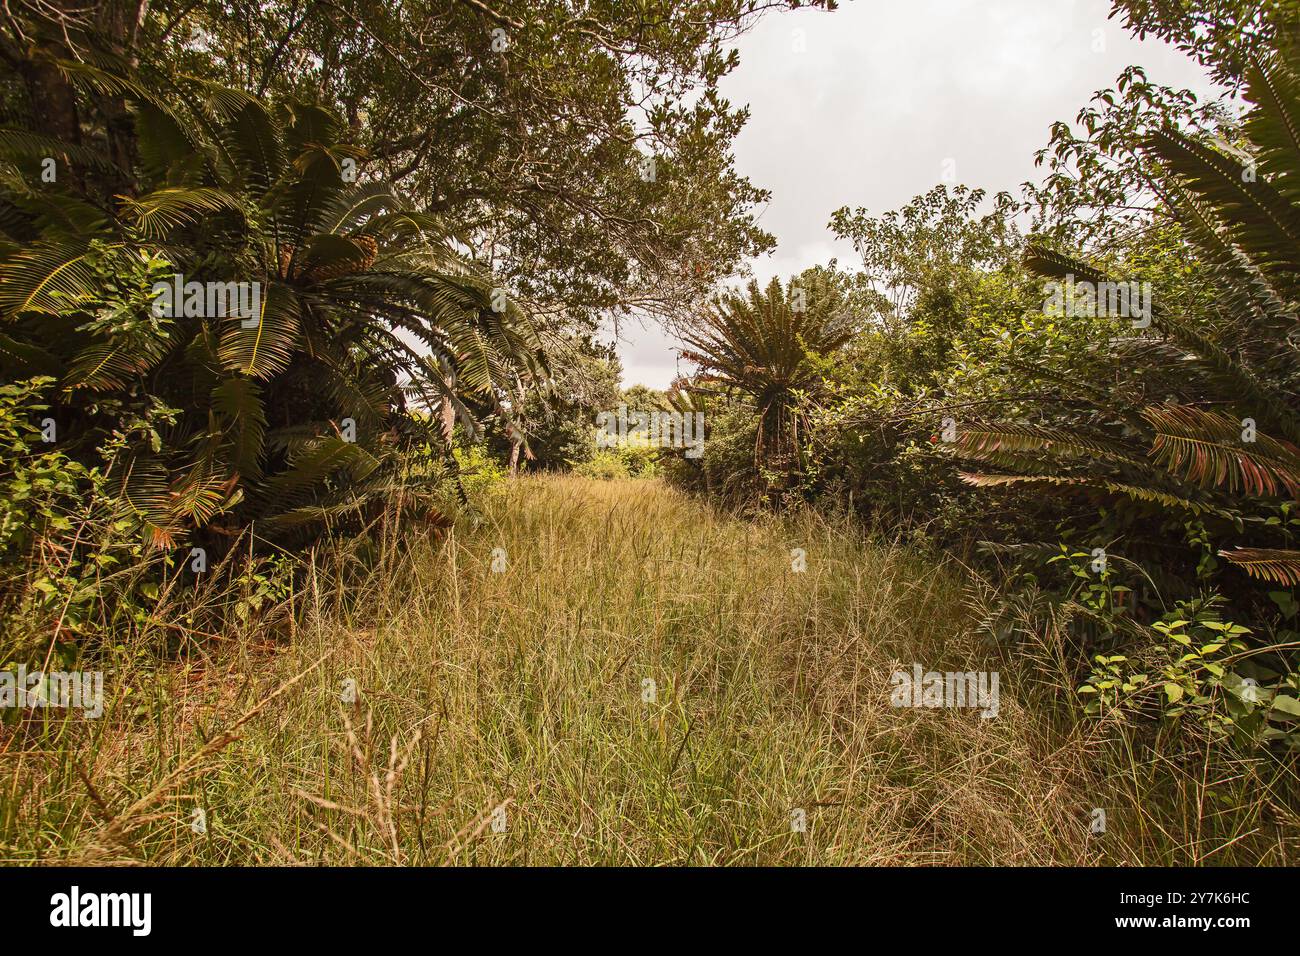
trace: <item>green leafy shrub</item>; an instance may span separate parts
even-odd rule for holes
[[[580,476],[602,480],[613,480],[626,479],[630,477],[629,469],[626,461],[622,455],[614,451],[602,450],[589,460],[581,463],[574,469]]]
[[[1300,672],[1279,673],[1255,660],[1244,639],[1252,630],[1221,618],[1222,597],[1217,596],[1181,602],[1151,626],[1152,641],[1139,645],[1134,657],[1118,654],[1094,656],[1092,671],[1078,693],[1088,698],[1087,712],[1108,717],[1142,714],[1159,717],[1162,721],[1189,723],[1208,732],[1215,739],[1231,738],[1238,746],[1273,741],[1300,748]]]
[[[104,461],[90,466],[70,458],[57,446],[58,427],[41,395],[53,382],[47,377],[0,386],[0,631],[0,662],[40,663],[47,654],[66,664],[76,644],[118,638],[118,627],[129,627],[139,611],[137,586],[158,568],[158,555],[147,555],[128,509],[110,493],[108,477],[129,437],[121,432],[103,446]],[[155,423],[136,420],[134,431],[152,433]]]
[[[639,446],[628,442],[619,446],[614,450],[630,478],[650,478],[655,476],[658,472],[661,449],[647,446]]]
[[[459,479],[467,497],[473,502],[479,501],[482,497],[489,494],[507,480],[509,476],[505,466],[482,445],[473,445],[466,447],[457,447],[454,452],[458,468]]]
[[[705,438],[701,454],[694,458],[687,458],[682,450],[665,452],[659,468],[667,481],[686,490],[708,494],[730,503],[741,504],[760,501],[767,490],[768,480],[754,465],[754,451],[760,419],[753,408],[741,399],[688,393],[696,403],[688,408],[704,410]]]

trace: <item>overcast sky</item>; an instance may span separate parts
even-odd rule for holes
[[[1125,65],[1142,64],[1152,81],[1208,94],[1214,90],[1195,63],[1158,40],[1138,41],[1110,19],[1108,0],[848,0],[834,13],[804,10],[769,15],[739,41],[740,65],[723,83],[722,91],[735,105],[749,103],[752,115],[735,144],[738,170],[773,193],[759,221],[779,241],[775,251],[750,263],[759,280],[793,273],[837,256],[843,265],[857,262],[850,246],[835,243],[825,225],[839,206],[866,206],[874,215],[897,207],[942,181],[945,160],[955,164],[956,181],[992,192],[1005,189],[1018,195],[1020,183],[1041,176],[1032,163],[1035,151],[1047,144],[1049,124],[1058,119],[1071,121],[1096,90],[1111,86]],[[625,322],[619,347],[625,383],[667,388],[677,369],[675,342],[656,327],[644,328]]]

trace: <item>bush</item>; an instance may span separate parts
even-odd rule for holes
[[[619,459],[625,467],[629,477],[636,478],[650,478],[655,476],[659,470],[660,449],[650,447],[626,444],[617,448],[616,452]]]
[[[580,463],[575,470],[579,475],[600,480],[607,480],[628,479],[630,475],[627,463],[621,455],[614,452],[601,450],[591,460]]]
[[[0,387],[0,623],[4,636],[0,646],[0,662],[36,662],[52,651],[61,662],[89,637],[106,638],[116,624],[130,625],[132,596],[138,583],[160,563],[148,561],[128,508],[106,491],[106,476],[125,437],[120,433],[103,449],[106,467],[89,467],[71,459],[57,448],[57,431],[42,433],[50,419],[40,393],[53,380],[36,378]],[[129,619],[124,622],[116,620],[124,609]]]
[[[457,448],[454,453],[459,470],[460,481],[467,497],[472,501],[477,501],[505,482],[508,476],[507,468],[481,445],[473,445],[466,448]]]
[[[688,459],[683,453],[665,456],[661,471],[670,483],[685,490],[715,495],[730,503],[754,501],[761,497],[764,487],[763,478],[754,467],[754,450],[757,433],[758,417],[751,408],[739,402],[716,401],[705,412],[706,434],[701,457]]]

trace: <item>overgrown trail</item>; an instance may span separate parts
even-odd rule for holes
[[[1003,679],[998,717],[983,720],[976,711],[892,708],[889,677],[896,668],[983,669],[956,574],[901,550],[869,546],[816,520],[748,522],[725,517],[655,481],[602,482],[556,478],[519,480],[490,494],[483,521],[405,558],[390,558],[364,594],[347,594],[353,612],[338,611],[323,566],[305,594],[307,620],[284,651],[259,650],[255,630],[238,638],[238,650],[204,667],[166,673],[136,693],[153,714],[110,713],[87,767],[105,803],[117,810],[162,785],[161,793],[127,841],[114,840],[71,771],[58,836],[43,855],[167,862],[289,862],[756,864],[1040,863],[1094,859],[1086,833],[1088,799],[1070,789],[1074,774],[1062,747],[1016,701],[1014,683]],[[327,653],[327,660],[240,727],[240,738],[170,781],[165,777],[212,736]],[[192,811],[203,808],[207,832],[192,832]]]

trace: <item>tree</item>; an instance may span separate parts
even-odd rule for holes
[[[796,412],[800,395],[817,389],[821,381],[812,357],[833,353],[851,339],[860,319],[845,310],[847,299],[844,278],[830,269],[815,267],[795,278],[785,287],[775,278],[762,290],[754,281],[741,293],[719,295],[697,318],[696,330],[683,336],[688,347],[681,355],[700,366],[694,387],[735,390],[752,400],[759,420],[754,449],[755,465],[790,469],[800,441],[801,416]]]
[[[1152,34],[1178,47],[1209,68],[1214,79],[1235,88],[1243,83],[1253,58],[1265,55],[1294,15],[1294,5],[1287,0],[1113,0],[1112,16],[1122,15],[1125,27],[1143,38]]]
[[[1150,81],[1142,67],[1130,66],[1120,74],[1114,87],[1098,91],[1076,117],[1074,127],[1062,120],[1052,124],[1049,144],[1037,152],[1035,162],[1049,170],[1044,182],[1023,184],[1028,207],[1034,211],[1033,228],[1039,238],[1068,243],[1099,253],[1116,245],[1129,244],[1149,230],[1165,228],[1172,222],[1159,170],[1141,148],[1145,138],[1154,129],[1173,128],[1202,142],[1234,142],[1238,136],[1235,114],[1226,103],[1215,100],[1201,102],[1191,90],[1169,88]]]
[[[1017,205],[1006,192],[993,197],[993,209],[981,215],[978,211],[986,196],[985,191],[958,185],[951,190],[941,184],[902,207],[872,218],[864,207],[852,210],[845,206],[834,212],[829,225],[838,239],[849,239],[862,259],[864,278],[880,298],[874,315],[886,328],[898,328],[906,319],[920,292],[950,278],[958,266],[965,268],[993,267],[1007,263],[1018,247],[1019,235],[1012,221]]]
[[[475,258],[552,322],[593,321],[603,311],[634,309],[662,315],[676,311],[749,256],[771,249],[773,239],[758,227],[751,210],[768,195],[735,171],[730,145],[748,116],[719,95],[718,84],[739,62],[731,42],[766,10],[802,6],[834,7],[832,0],[646,0],[585,3],[579,16],[567,0],[406,0],[394,6],[347,0],[285,0],[281,2],[161,0],[148,5],[106,0],[115,21],[140,25],[111,35],[113,45],[162,88],[177,75],[204,76],[272,101],[293,97],[338,111],[380,175],[416,198],[426,210],[454,223]],[[17,8],[4,14],[10,40],[0,43],[0,59],[16,72],[99,55],[100,26],[77,20],[71,0]],[[31,85],[25,111],[36,121],[56,98],[49,86]],[[48,77],[65,100],[69,87],[55,66]],[[121,112],[106,102],[94,105],[107,117]],[[67,128],[76,129],[78,116],[67,112]]]
[[[549,351],[552,373],[543,389],[528,389],[521,398],[514,397],[510,423],[497,421],[488,428],[488,440],[493,449],[512,463],[512,473],[519,466],[521,455],[534,469],[563,469],[591,459],[595,453],[594,431],[597,413],[616,408],[619,398],[618,384],[621,366],[613,349],[593,341],[588,336],[570,335],[551,340]]]

